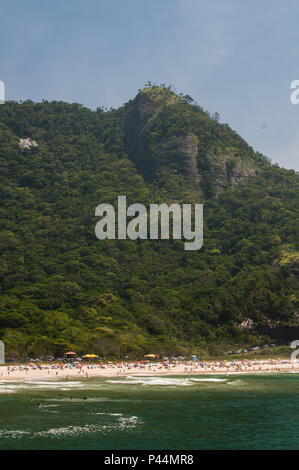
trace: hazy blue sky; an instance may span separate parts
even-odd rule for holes
[[[0,0],[0,79],[6,83],[6,99],[59,100],[78,102],[93,108],[103,105],[117,107],[133,97],[147,80],[173,85],[178,92],[188,93],[202,106],[212,112],[219,111],[222,122],[227,122],[254,147],[282,166],[299,169],[299,105],[292,105],[290,99],[290,83],[299,78],[299,0],[291,0],[174,0]]]

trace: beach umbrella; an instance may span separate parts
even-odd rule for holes
[[[154,354],[148,354],[143,357],[154,358],[157,356]]]
[[[65,355],[77,355],[77,353],[72,351],[68,351],[70,352],[66,352]]]

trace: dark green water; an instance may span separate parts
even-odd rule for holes
[[[299,449],[299,375],[293,374],[279,375],[242,375],[210,377],[139,377],[107,379],[94,379],[53,382],[38,380],[23,382],[0,382],[0,449],[167,449]]]

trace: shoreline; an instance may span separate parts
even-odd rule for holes
[[[199,368],[194,366],[178,365],[166,369],[161,367],[157,368],[149,367],[135,368],[123,366],[121,367],[111,367],[103,368],[85,365],[78,370],[74,368],[47,369],[11,370],[12,366],[0,366],[0,383],[4,381],[27,381],[39,379],[44,380],[62,380],[100,378],[112,378],[133,376],[166,376],[170,375],[193,376],[219,375],[223,376],[238,375],[248,375],[298,373],[299,373],[299,363],[291,364],[260,364],[253,366],[244,366],[237,369],[216,366],[212,367]]]

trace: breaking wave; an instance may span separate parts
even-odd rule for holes
[[[42,431],[34,432],[30,432],[24,429],[9,430],[5,429],[0,430],[0,439],[10,439],[27,438],[31,439],[40,438],[53,438],[74,437],[86,434],[104,434],[115,431],[121,431],[132,430],[144,423],[136,416],[125,417],[120,414],[114,413],[106,413],[116,418],[115,422],[101,425],[99,424],[88,424],[80,426],[70,426],[51,428]]]
[[[122,379],[116,380],[106,380],[106,383],[112,384],[129,385],[137,385],[139,384],[145,386],[173,386],[178,387],[190,386],[194,386],[196,382],[222,382],[227,383],[227,378],[189,378],[181,377],[183,378],[148,376],[127,376]]]

